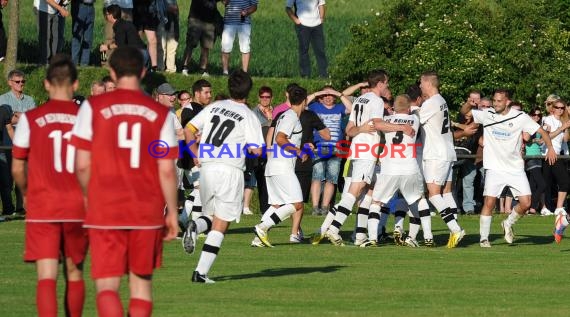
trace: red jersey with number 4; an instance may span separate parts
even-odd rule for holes
[[[72,128],[76,121],[77,105],[71,101],[63,101],[51,100],[43,105],[27,112],[21,116],[16,130],[13,142],[13,158],[28,160],[27,183],[27,207],[26,222],[82,222],[85,215],[82,191],[74,173],[75,148],[69,144]]]
[[[125,229],[132,228],[146,229],[159,228],[164,225],[164,210],[165,202],[159,181],[158,166],[158,159],[176,159],[178,152],[174,127],[167,108],[151,99],[140,91],[118,89],[112,92],[90,98],[82,104],[73,131],[71,143],[79,149],[91,151],[91,170],[88,188],[87,214],[84,227]]]

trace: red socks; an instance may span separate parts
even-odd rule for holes
[[[129,308],[129,316],[132,317],[150,317],[152,312],[152,302],[150,301],[145,300],[136,298],[132,298],[130,299]]]
[[[67,281],[67,289],[66,300],[67,308],[70,317],[81,317],[83,309],[85,296],[85,284],[83,280],[77,281]]]
[[[98,316],[103,317],[124,317],[124,311],[118,293],[110,290],[106,290],[98,293],[97,295],[96,302],[97,306]]]
[[[57,317],[57,309],[56,286],[56,280],[52,279],[43,279],[38,281],[37,286],[36,301],[38,316],[43,317]]]

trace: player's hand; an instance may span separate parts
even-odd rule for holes
[[[165,222],[165,235],[163,239],[166,241],[169,241],[174,239],[177,237],[179,229],[178,224],[178,217],[177,212],[169,211],[168,211],[166,215]]]
[[[303,151],[300,157],[302,163],[303,162],[308,161],[306,160],[310,157],[305,153]]]
[[[409,136],[412,137],[416,134],[416,131],[411,127],[413,126],[407,125],[403,125],[403,129],[402,131],[404,134]]]
[[[474,135],[477,131],[478,127],[478,125],[474,123],[472,123],[470,124],[465,126],[465,129],[463,130],[464,134],[464,136],[470,136]]]
[[[548,149],[545,156],[545,162],[546,160],[549,164],[550,165],[554,165],[557,159],[557,157],[556,153],[552,147]]]
[[[376,132],[376,129],[372,120],[369,120],[365,122],[359,127],[360,133],[371,133]]]
[[[201,167],[201,165],[200,160],[196,157],[194,157],[193,160],[195,166],[200,167]]]

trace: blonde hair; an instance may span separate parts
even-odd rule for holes
[[[399,95],[395,98],[394,105],[394,111],[397,113],[408,111],[409,111],[411,104],[411,100],[409,96],[405,94],[401,94],[403,95]]]

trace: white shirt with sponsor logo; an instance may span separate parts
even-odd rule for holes
[[[519,172],[524,171],[524,161],[521,154],[522,138],[522,132],[526,132],[532,135],[541,127],[526,114],[517,110],[511,109],[506,115],[501,115],[490,111],[472,110],[474,122],[482,124],[484,129],[483,165],[485,169],[495,170],[505,172]]]
[[[449,115],[448,108],[445,100],[440,94],[436,94],[425,101],[419,111],[420,122],[422,126],[421,134],[423,147],[423,160],[436,160],[452,162],[457,160],[453,141],[453,135],[451,129],[451,121]]]
[[[384,103],[382,99],[372,92],[369,92],[359,97],[353,102],[352,109],[349,119],[357,127],[369,120],[376,119],[383,119]],[[380,140],[380,136],[378,132],[373,132],[369,133],[358,133],[353,139],[350,148],[351,153],[349,158],[353,160],[362,159],[375,161],[378,156],[378,144]],[[371,120],[370,124],[373,124]]]
[[[223,100],[214,103],[205,108],[196,115],[189,123],[201,132],[199,159],[201,164],[216,163],[221,163],[239,168],[245,171],[245,161],[247,148],[246,144],[252,144],[252,147],[262,147],[264,143],[260,122],[252,111],[244,104],[236,102],[232,100]]]
[[[418,163],[416,159],[417,154],[416,139],[416,134],[412,137],[406,135],[401,131],[396,132],[389,132],[385,133],[385,149],[380,156],[381,170],[381,175],[409,175],[418,174],[420,171]],[[386,122],[394,124],[406,124],[412,126],[416,132],[419,128],[419,117],[414,114],[410,115],[406,114],[394,114],[383,118]]]
[[[268,145],[267,160],[265,171],[265,176],[283,175],[286,174],[294,173],[295,165],[297,157],[296,154],[284,150],[279,146],[277,145],[276,138],[279,132],[284,133],[288,139],[288,143],[296,147],[301,147],[302,127],[298,116],[292,109],[287,110],[279,117],[275,127],[272,140],[272,144]]]

